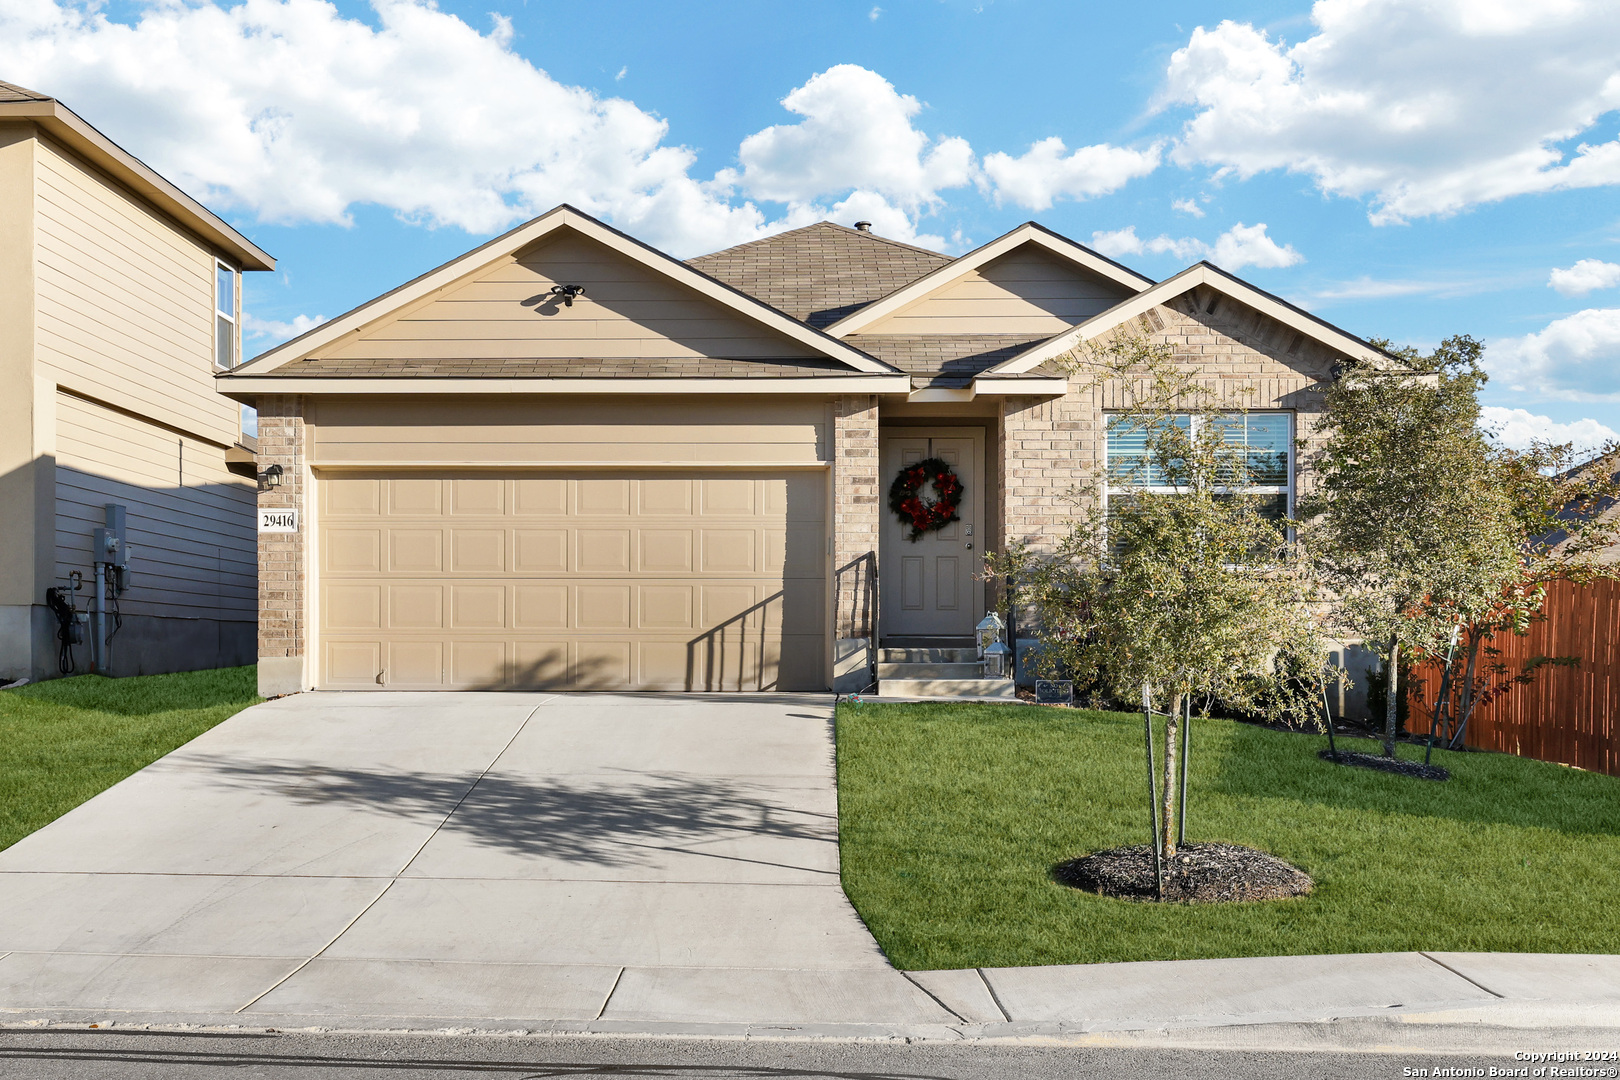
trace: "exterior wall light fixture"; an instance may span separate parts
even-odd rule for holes
[[[262,492],[272,490],[280,486],[283,478],[283,467],[279,464],[272,464],[258,474],[258,490]]]

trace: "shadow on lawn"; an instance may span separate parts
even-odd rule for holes
[[[837,844],[837,816],[784,805],[766,789],[717,777],[634,773],[626,779],[588,785],[561,778],[527,778],[493,773],[478,780],[465,774],[333,768],[294,762],[252,762],[216,757],[197,757],[210,776],[233,787],[272,792],[304,805],[335,803],[435,824],[446,818],[441,831],[464,836],[476,844],[521,855],[613,867],[644,865],[653,862],[656,852],[673,852],[784,867],[790,864],[725,855],[700,848],[753,836]],[[814,866],[790,866],[835,877],[838,870]]]
[[[1316,756],[1327,744],[1326,736],[1277,732],[1242,723],[1229,723],[1223,738],[1211,740],[1209,724],[1195,721],[1193,781],[1202,773],[1209,790],[1244,798],[1285,799],[1337,809],[1393,813],[1477,823],[1540,828],[1578,835],[1620,835],[1620,779],[1501,754],[1435,752],[1434,760],[1452,771],[1452,778],[1442,784],[1334,764]],[[1339,738],[1339,749],[1378,753],[1376,742]],[[1403,744],[1397,749],[1401,757],[1422,761],[1422,749]],[[1205,754],[1200,758],[1196,739],[1204,732]]]

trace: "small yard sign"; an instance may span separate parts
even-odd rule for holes
[[[298,511],[294,509],[260,509],[258,513],[258,533],[296,533],[298,529]]]
[[[1072,704],[1073,696],[1073,682],[1068,680],[1037,680],[1035,684],[1036,703],[1041,704],[1058,704],[1067,705]]]

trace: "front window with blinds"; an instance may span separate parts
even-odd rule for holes
[[[238,315],[239,311],[238,274],[235,269],[223,263],[216,263],[215,363],[218,368],[227,369],[235,366],[239,352]]]
[[[1293,453],[1292,414],[1284,412],[1257,412],[1209,417],[1181,415],[1162,418],[1155,423],[1177,426],[1191,435],[1200,424],[1214,424],[1228,446],[1245,448],[1247,463],[1247,483],[1232,491],[1256,497],[1256,510],[1266,518],[1279,521],[1288,516],[1292,508]],[[1111,501],[1127,496],[1130,491],[1174,493],[1177,488],[1152,459],[1148,449],[1152,429],[1149,423],[1119,415],[1109,415],[1107,433],[1107,489]]]

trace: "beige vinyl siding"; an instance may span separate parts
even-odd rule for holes
[[[828,403],[803,397],[732,398],[718,396],[688,400],[651,398],[512,399],[326,398],[311,401],[306,421],[312,426],[311,455],[315,464],[521,464],[676,463],[817,465],[828,460]]]
[[[94,579],[90,553],[92,530],[104,522],[104,505],[111,502],[126,506],[130,545],[134,547],[133,586],[120,603],[124,614],[251,621],[256,613],[257,563],[253,484],[225,470],[222,449],[68,394],[57,394],[56,529],[56,578],[64,584],[70,571],[79,569],[88,585]]]
[[[818,356],[807,346],[768,329],[588,238],[570,233],[544,241],[476,276],[364,329],[320,352],[327,358],[635,358],[702,357],[762,359]],[[586,292],[569,307],[550,297],[550,288],[559,285],[583,285]]]
[[[825,471],[660,471],[656,473],[505,470],[479,473],[375,472],[319,475],[319,685],[328,688],[450,689],[813,690],[825,687]]]
[[[151,210],[102,179],[98,174],[41,138],[37,160],[38,357],[49,378],[91,396],[126,404],[131,410],[226,446],[238,436],[238,406],[213,392],[214,263],[212,254]]]
[[[859,332],[866,335],[989,334],[1049,335],[1059,333],[1101,312],[1130,295],[1125,288],[1028,244],[958,279]]]

